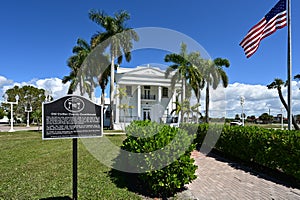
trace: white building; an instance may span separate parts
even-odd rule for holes
[[[144,120],[148,119],[152,121],[160,122],[165,120],[167,116],[175,107],[176,93],[172,91],[171,86],[171,75],[169,78],[165,78],[165,72],[158,68],[152,67],[151,66],[143,67],[140,66],[136,68],[118,68],[116,75],[116,86],[115,91],[117,95],[118,91],[118,88],[125,88],[127,96],[122,98],[116,95],[115,104],[115,123],[118,124],[126,122],[127,124],[133,120]]]

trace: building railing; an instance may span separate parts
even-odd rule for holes
[[[125,123],[129,123],[135,120],[139,120],[138,116],[120,116],[119,121],[119,123],[123,123],[125,120]]]
[[[156,100],[156,95],[141,95],[141,99],[144,100]]]

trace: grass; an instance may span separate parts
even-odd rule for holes
[[[28,131],[10,133],[4,132],[0,132],[0,199],[43,199],[59,197],[72,197],[72,140],[67,139],[57,140],[49,140],[43,141],[40,132]],[[141,199],[141,197],[134,193],[129,191],[125,188],[118,188],[113,182],[109,174],[111,169],[102,164],[97,160],[87,151],[82,143],[78,139],[78,199]],[[115,144],[120,145],[126,136],[119,135],[117,136],[106,136]]]

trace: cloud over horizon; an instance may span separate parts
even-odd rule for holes
[[[210,90],[210,117],[220,117],[220,115],[224,117],[233,118],[237,114],[241,114],[242,110],[240,102],[240,97],[245,96],[244,111],[247,116],[255,115],[257,117],[264,113],[268,113],[270,110],[270,114],[274,116],[281,113],[281,108],[283,107],[279,99],[278,94],[276,89],[269,89],[264,85],[254,85],[239,83],[232,83],[226,88],[219,87],[217,90]],[[17,85],[21,87],[25,85],[29,85],[51,91],[54,98],[55,99],[59,98],[67,94],[69,84],[63,84],[61,79],[59,78],[34,79],[27,82],[22,82],[20,83],[9,80],[4,76],[0,76],[0,100],[7,89],[11,88]],[[293,114],[300,114],[300,82],[294,81],[292,82],[293,108]],[[205,108],[205,89],[202,93],[200,112],[203,112]],[[283,87],[282,91],[285,98],[287,95],[287,88]],[[96,91],[97,99],[99,99],[100,95]],[[196,100],[192,99],[192,106]],[[286,112],[284,111],[284,115],[286,116]]]

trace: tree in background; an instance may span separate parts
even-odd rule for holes
[[[91,80],[89,85],[83,80],[87,77],[83,77],[87,74],[83,74],[82,66],[82,63],[83,65],[85,59],[87,58],[91,51],[91,48],[89,44],[84,40],[79,38],[77,41],[77,45],[73,47],[72,51],[74,55],[73,55],[68,59],[67,64],[67,65],[71,70],[70,74],[68,76],[64,76],[62,80],[62,83],[67,84],[65,83],[70,82],[70,85],[68,90],[68,94],[72,94],[76,89],[76,88],[79,84],[79,88],[82,96],[86,91],[90,94],[90,98],[93,88],[92,86],[93,84]]]
[[[276,78],[275,78],[273,82],[271,84],[267,85],[267,88],[270,89],[277,89],[278,94],[281,102],[285,108],[287,112],[289,110],[288,106],[283,96],[282,91],[282,87],[285,87],[286,85],[286,84],[282,79]],[[299,126],[297,124],[295,118],[294,120],[294,116],[292,116],[292,123],[295,129],[298,130],[299,130]]]
[[[260,117],[259,115],[259,119],[263,121],[265,123],[271,123],[273,120],[273,116],[268,114],[269,113],[263,113]]]
[[[228,77],[226,73],[222,67],[225,66],[227,69],[230,65],[230,63],[227,59],[217,58],[213,61],[209,60],[204,60],[202,61],[202,65],[200,65],[200,70],[202,73],[204,77],[206,84],[206,106],[205,117],[206,123],[209,123],[209,111],[210,93],[209,88],[211,85],[213,89],[216,89],[219,85],[221,81],[223,86],[225,89],[228,85],[229,81],[228,82]]]
[[[27,116],[25,112],[25,107],[28,107],[28,105],[31,105],[34,113],[37,110],[42,110],[42,104],[45,100],[46,99],[45,94],[45,90],[43,89],[39,89],[33,86],[27,85],[20,88],[19,86],[14,86],[13,88],[6,90],[5,94],[8,96],[8,101],[15,101],[15,96],[18,95],[19,99],[18,104],[13,106],[15,115],[16,117],[20,117],[25,120]],[[2,105],[3,109],[8,110],[10,110],[10,105],[4,103],[3,102]],[[41,120],[41,115],[40,118]]]
[[[110,66],[111,70],[110,79],[110,110],[111,108],[110,123],[111,129],[114,129],[113,125],[114,123],[114,114],[113,110],[114,100],[114,91],[115,59],[117,59],[117,63],[121,65],[124,53],[127,62],[131,61],[131,51],[133,47],[133,41],[138,41],[139,39],[137,33],[133,29],[126,27],[125,22],[130,19],[130,15],[125,11],[121,11],[113,15],[115,16],[110,16],[106,14],[102,11],[91,10],[89,13],[89,18],[94,22],[101,26],[105,30],[102,32],[98,32],[93,35],[91,42],[92,48],[94,48],[100,44],[101,48],[105,49],[109,47],[111,65]]]
[[[6,114],[3,108],[1,106],[0,109],[0,119],[1,119],[5,118],[3,117],[6,116]]]
[[[38,109],[37,109],[33,111],[32,116],[33,120],[37,123],[38,127],[38,130],[40,130],[40,125],[42,121],[42,110]]]
[[[181,82],[181,103],[182,104],[185,102],[186,98],[186,84],[190,85],[194,91],[195,91],[195,95],[198,96],[198,92],[196,92],[197,90],[203,82],[203,77],[198,67],[197,68],[193,62],[201,55],[197,52],[188,53],[187,50],[187,45],[183,43],[181,43],[181,49],[179,54],[172,53],[165,56],[165,62],[169,62],[174,63],[168,67],[166,71],[165,76],[167,78],[173,73],[172,77],[171,78],[171,86],[173,91],[174,91],[176,83]],[[183,121],[183,117],[184,113],[182,111],[181,113],[181,121]],[[180,104],[178,101],[175,108],[180,108],[179,104]]]

